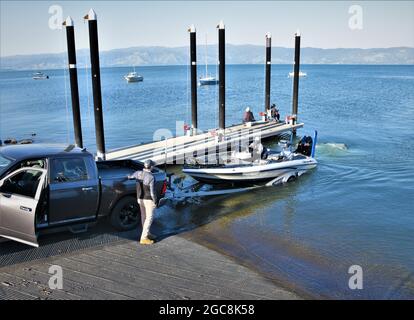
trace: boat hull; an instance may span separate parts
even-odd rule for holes
[[[226,183],[243,184],[254,184],[271,181],[279,177],[287,177],[300,175],[308,170],[315,168],[317,164],[316,160],[312,158],[308,158],[304,160],[296,160],[265,165],[250,165],[239,167],[196,168],[186,167],[183,169],[183,173],[187,174],[199,181],[210,184]]]
[[[46,80],[50,78],[47,76],[42,76],[40,77],[32,77],[33,80]]]
[[[217,80],[204,80],[200,79],[199,81],[199,85],[201,86],[206,85],[216,85],[220,82]]]
[[[143,77],[130,78],[126,77],[125,76],[125,80],[129,83],[136,82],[141,82],[143,81]]]

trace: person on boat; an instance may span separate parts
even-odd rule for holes
[[[144,169],[141,171],[137,171],[133,174],[128,176],[128,179],[136,179],[137,199],[140,208],[141,216],[142,228],[142,232],[140,240],[140,244],[148,245],[154,243],[154,236],[150,233],[150,229],[153,221],[154,211],[157,205],[157,198],[154,186],[155,185],[155,181],[154,177],[152,173],[153,163],[151,160],[146,160],[144,163]]]
[[[284,148],[280,153],[278,157],[278,160],[282,160],[283,161],[288,160],[292,160],[293,156],[293,152],[289,149],[291,148]]]
[[[280,117],[279,110],[277,109],[275,104],[272,104],[271,107],[271,119],[276,120],[278,122],[280,121]]]
[[[245,112],[243,116],[243,123],[251,122],[255,121],[254,116],[249,107],[248,106],[245,110]]]
[[[313,141],[312,137],[308,136],[304,136],[299,142],[296,150],[294,151],[297,153],[298,153],[302,154],[306,156],[310,156],[311,154],[312,147]]]
[[[267,150],[262,145],[260,137],[255,137],[253,142],[249,145],[249,150],[252,156],[253,161],[256,161],[261,159],[265,159],[266,157]]]

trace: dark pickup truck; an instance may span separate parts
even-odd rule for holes
[[[43,233],[68,228],[73,231],[81,231],[101,217],[109,217],[111,223],[117,230],[129,230],[136,227],[140,221],[140,213],[136,198],[136,188],[134,180],[128,180],[127,176],[137,170],[142,170],[143,164],[139,162],[130,160],[102,161],[95,161],[93,155],[85,150],[72,146],[33,144],[29,145],[13,145],[0,147],[0,236],[38,247],[38,236]],[[160,206],[167,188],[166,175],[163,171],[154,168],[155,186],[159,201]]]

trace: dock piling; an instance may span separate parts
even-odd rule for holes
[[[191,101],[192,123],[192,134],[196,134],[198,126],[197,111],[197,64],[196,59],[197,61],[196,54],[196,30],[193,24],[189,29],[190,35],[190,49],[191,71]]]
[[[78,80],[77,76],[76,55],[75,39],[74,30],[74,23],[71,17],[69,15],[63,24],[66,28],[67,45],[68,55],[68,64],[70,80],[71,96],[73,118],[74,132],[75,143],[77,147],[83,148],[83,143],[80,110],[79,97]]]
[[[295,121],[297,121],[298,107],[298,100],[299,82],[300,60],[300,42],[301,38],[299,30],[295,33],[295,53],[294,68],[293,89],[292,110],[292,115],[296,117]]]
[[[97,157],[99,159],[105,160],[105,148],[104,127],[103,120],[102,101],[101,86],[100,75],[99,52],[98,37],[97,20],[97,16],[93,9],[90,9],[89,13],[83,18],[88,20],[89,36],[91,67],[92,85],[93,91],[94,109],[95,127],[96,135]]]
[[[270,100],[271,80],[271,43],[272,37],[270,33],[266,33],[266,53],[265,64],[266,62],[265,71],[265,113],[267,116],[269,109],[270,111]]]
[[[219,129],[225,129],[225,27],[223,21],[220,21],[218,28],[218,46],[219,62],[218,60],[219,68]]]

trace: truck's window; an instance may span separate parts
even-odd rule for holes
[[[6,180],[5,180],[3,184],[0,188],[0,192],[21,195],[29,197],[34,198],[37,190],[42,173],[38,171],[28,169],[28,170],[20,172]]]
[[[41,159],[37,159],[39,160],[29,160],[23,161],[20,165],[20,167],[29,167],[40,168],[45,169],[45,160]]]
[[[87,168],[84,159],[80,158],[67,158],[63,159],[56,159],[52,160],[51,173],[51,183],[72,182],[84,180],[88,180]]]

